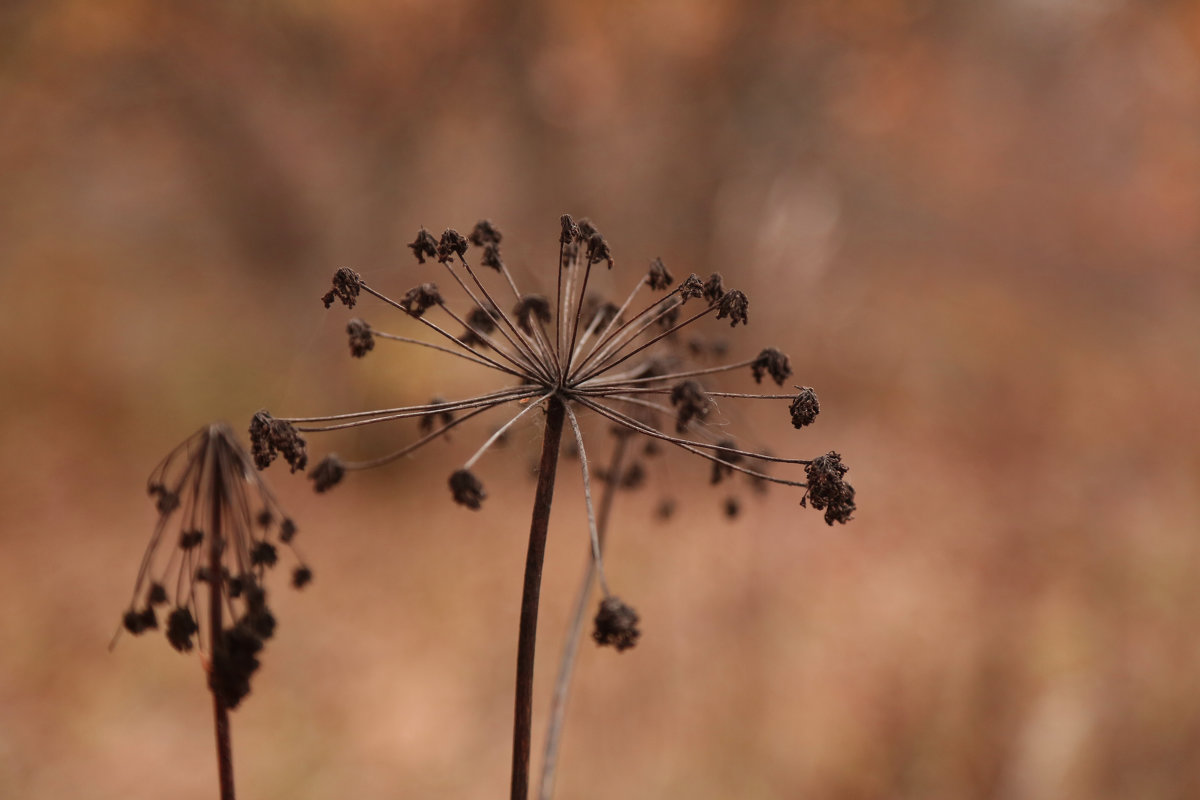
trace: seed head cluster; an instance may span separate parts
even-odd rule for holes
[[[168,454],[152,473],[147,486],[159,516],[138,572],[131,603],[123,618],[122,629],[135,636],[160,627],[160,612],[168,643],[180,653],[209,645],[209,685],[229,709],[237,706],[250,690],[250,678],[259,666],[258,656],[265,642],[275,633],[276,621],[267,603],[266,574],[278,564],[280,545],[292,550],[298,563],[292,572],[292,585],[299,589],[312,580],[312,572],[296,550],[297,525],[282,511],[272,491],[254,467],[267,465],[280,453],[296,470],[305,467],[304,443],[289,425],[255,416],[255,455],[245,452],[228,426],[219,423],[204,427]],[[218,609],[223,622],[218,626],[211,610]]]
[[[661,259],[655,258],[621,303],[588,293],[594,268],[612,269],[616,260],[608,242],[592,223],[565,215],[560,220],[557,267],[551,269],[554,297],[520,289],[501,254],[502,233],[488,220],[480,221],[467,237],[450,228],[437,237],[422,228],[409,246],[418,265],[431,264],[465,301],[451,302],[434,281],[423,279],[395,300],[348,268],[338,269],[322,301],[328,308],[336,301],[352,309],[365,295],[404,315],[428,334],[425,338],[388,332],[359,318],[346,325],[352,357],[374,356],[381,342],[433,349],[497,373],[503,385],[476,396],[417,405],[312,417],[276,418],[264,411],[250,425],[255,462],[262,469],[280,454],[294,470],[304,469],[307,460],[303,436],[409,418],[420,420],[419,437],[384,455],[357,462],[328,455],[307,472],[318,492],[328,491],[351,472],[380,466],[415,452],[473,417],[509,408],[511,415],[496,422],[495,432],[447,477],[452,501],[478,512],[489,497],[475,466],[512,426],[553,399],[564,404],[582,469],[590,535],[604,597],[596,622],[595,641],[624,649],[637,642],[637,614],[610,594],[603,574],[591,500],[591,477],[581,417],[645,440],[647,454],[665,444],[710,462],[712,483],[720,483],[740,472],[760,487],[772,483],[806,490],[800,504],[824,511],[828,524],[848,522],[855,510],[853,488],[843,479],[847,470],[836,453],[812,459],[785,458],[747,449],[725,431],[718,434],[710,423],[724,399],[787,401],[794,428],[811,425],[820,410],[815,392],[805,387],[788,394],[739,393],[712,390],[704,383],[714,375],[745,370],[758,385],[768,378],[781,388],[793,372],[788,356],[773,346],[717,366],[689,367],[679,353],[725,353],[698,341],[684,342],[680,332],[708,317],[728,321],[731,328],[749,325],[749,300],[742,291],[727,288],[721,275],[689,275],[678,283]],[[619,476],[600,476],[633,487],[644,482],[644,469],[639,461]],[[768,465],[803,470],[803,477],[787,478],[767,473]],[[736,516],[741,505],[732,497],[724,505],[726,515]]]

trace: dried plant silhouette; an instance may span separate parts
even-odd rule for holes
[[[501,233],[488,220],[477,223],[469,238],[449,228],[438,239],[422,228],[410,246],[418,263],[438,267],[469,300],[470,308],[453,308],[434,282],[421,282],[397,300],[377,290],[351,269],[338,269],[323,300],[327,309],[337,301],[352,309],[365,294],[426,328],[432,341],[387,332],[357,318],[346,325],[351,356],[363,359],[382,341],[429,348],[496,372],[505,385],[478,396],[426,404],[320,416],[275,418],[265,411],[256,414],[250,428],[255,458],[261,469],[280,453],[296,470],[307,458],[303,434],[335,431],[409,418],[420,419],[421,436],[385,455],[358,461],[327,454],[307,473],[319,493],[333,488],[350,472],[379,467],[416,452],[468,420],[507,407],[510,415],[447,479],[453,502],[480,511],[489,495],[475,469],[484,455],[515,425],[539,409],[544,427],[531,520],[518,632],[511,791],[513,799],[528,797],[533,673],[543,559],[564,431],[569,426],[580,466],[592,562],[580,593],[584,604],[595,579],[603,595],[594,618],[593,639],[620,651],[635,646],[640,634],[636,612],[611,592],[604,573],[601,534],[612,498],[606,491],[599,516],[593,498],[593,476],[581,416],[591,417],[625,436],[638,436],[669,445],[710,462],[714,484],[738,472],[759,481],[804,489],[800,503],[822,511],[827,524],[848,522],[855,509],[854,490],[844,479],[847,469],[836,452],[809,459],[786,458],[742,448],[726,431],[718,434],[707,424],[723,399],[788,401],[792,425],[798,429],[812,423],[820,410],[816,395],[809,387],[776,394],[709,391],[702,382],[708,375],[748,370],[758,384],[767,376],[781,388],[792,374],[789,359],[772,347],[737,362],[689,369],[668,352],[680,331],[708,317],[728,321],[732,328],[749,323],[749,301],[742,291],[726,289],[718,273],[705,280],[694,274],[677,284],[659,258],[619,304],[593,298],[587,291],[592,272],[600,263],[610,270],[615,262],[607,241],[588,221],[561,217],[554,299],[521,291],[501,256]],[[560,723],[552,726],[542,792],[548,794]],[[769,464],[798,472],[789,479],[765,472]],[[620,468],[619,458],[607,473],[610,486]],[[558,694],[565,694],[566,679],[560,677]],[[638,303],[645,292],[659,295]],[[467,259],[472,244],[480,253]]]
[[[276,621],[267,603],[266,573],[277,565],[279,544],[291,549],[299,562],[292,572],[292,586],[302,589],[314,575],[296,550],[297,526],[282,510],[248,454],[227,425],[218,423],[201,429],[169,453],[150,475],[148,490],[160,516],[139,568],[130,605],[118,630],[137,635],[159,628],[159,609],[171,608],[165,619],[167,642],[182,654],[199,647],[213,702],[220,796],[224,800],[235,797],[229,715],[250,692],[250,679],[260,664],[258,657],[266,641],[274,635]],[[295,470],[305,466],[302,452],[286,452]]]

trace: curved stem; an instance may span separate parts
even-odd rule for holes
[[[545,431],[532,517],[524,580],[519,628],[513,742],[511,800],[527,800],[528,796],[531,743],[532,697],[538,612],[543,563],[560,446],[564,423],[565,409],[562,399],[556,395],[548,400]]]
[[[538,799],[548,800],[552,797],[569,689],[596,571],[596,561],[593,553],[589,552],[585,570],[579,589],[572,618],[563,648],[551,706]],[[630,437],[619,434],[608,469],[608,476],[600,501],[597,528],[599,547],[603,547],[606,531],[627,444]]]

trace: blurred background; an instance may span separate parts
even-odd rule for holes
[[[677,276],[718,270],[751,297],[750,326],[730,337],[731,358],[774,344],[791,355],[796,381],[817,388],[823,411],[814,427],[794,432],[777,406],[742,417],[757,438],[800,458],[838,449],[859,492],[856,520],[831,529],[790,492],[776,490],[727,521],[707,486],[705,465],[678,460],[617,502],[609,554],[609,581],[642,615],[642,643],[621,655],[584,644],[566,727],[559,798],[1184,798],[1200,796],[1200,536],[1200,6],[1193,2],[1026,0],[980,3],[927,0],[486,3],[268,0],[208,4],[8,0],[0,6],[0,442],[0,796],[19,798],[215,797],[210,707],[198,658],[177,655],[156,635],[109,644],[155,518],[143,484],[158,458],[205,422],[225,418],[241,431],[257,408],[295,416],[419,402],[494,386],[492,379],[417,351],[381,347],[361,363],[346,356],[345,309],[319,306],[334,268],[348,265],[392,292],[438,276],[404,248],[419,226],[466,229],[488,216],[505,232],[504,257],[529,286],[551,290],[560,213],[595,219],[618,259],[612,285],[626,287],[659,255]],[[487,431],[466,432],[422,457],[353,478],[325,497],[279,466],[267,473],[296,519],[315,583],[273,592],[280,627],[233,728],[238,787],[245,797],[488,797],[507,790],[516,620],[532,484],[523,473],[538,443],[535,424],[477,467],[493,496],[478,515],[449,503],[444,481]],[[548,556],[535,713],[535,768],[552,676],[586,541],[577,473],[564,463]],[[412,434],[401,427],[338,439],[310,438],[311,452],[371,456]],[[675,492],[680,512],[663,524],[653,511],[663,491]],[[367,303],[355,311],[383,328],[395,317]]]

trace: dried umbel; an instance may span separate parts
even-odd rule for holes
[[[487,504],[487,469],[476,466],[509,429],[536,410],[545,417],[542,458],[539,468],[522,609],[516,734],[528,736],[526,691],[532,684],[532,654],[542,553],[562,434],[569,425],[580,465],[592,555],[603,598],[596,620],[595,640],[625,650],[638,640],[636,612],[610,594],[604,572],[584,429],[589,421],[656,445],[668,445],[711,463],[713,483],[740,473],[761,485],[771,483],[806,489],[805,503],[826,511],[826,521],[847,522],[853,510],[853,492],[838,469],[812,466],[821,462],[756,453],[723,428],[719,436],[711,423],[725,399],[792,401],[791,418],[797,427],[811,423],[817,412],[816,397],[720,391],[705,384],[720,373],[747,371],[759,384],[767,375],[780,386],[793,373],[788,358],[776,348],[756,348],[757,355],[713,366],[688,366],[680,356],[680,332],[709,316],[735,327],[748,325],[749,299],[714,273],[705,281],[693,273],[677,284],[661,259],[655,259],[621,303],[593,297],[588,291],[592,269],[614,267],[613,249],[590,221],[560,218],[559,253],[548,277],[554,284],[553,298],[520,288],[500,254],[501,234],[490,221],[480,221],[468,238],[449,228],[438,239],[422,228],[410,246],[418,264],[432,264],[450,295],[426,279],[395,300],[347,269],[338,270],[324,302],[339,300],[350,309],[365,295],[406,316],[410,325],[424,328],[430,339],[384,331],[378,322],[351,321],[347,329],[353,356],[379,351],[378,342],[429,348],[497,373],[504,384],[477,396],[398,407],[321,416],[274,419],[262,411],[252,426],[257,462],[264,467],[278,451],[295,467],[301,434],[321,433],[411,418],[421,421],[416,438],[393,451],[368,460],[322,459],[310,474],[318,491],[325,491],[354,471],[377,467],[413,453],[472,418],[509,407],[510,416],[495,423],[492,434],[446,480],[452,500],[477,512]],[[611,485],[641,486],[645,468],[638,468],[607,475]],[[724,356],[725,349],[701,343],[683,349],[705,356]],[[766,472],[767,465],[805,472],[790,478]],[[740,505],[734,498],[724,504],[727,516],[736,516]],[[514,770],[514,797],[520,787]],[[673,502],[660,513],[670,515]]]
[[[277,564],[280,545],[292,551],[298,564],[292,572],[292,583],[299,588],[312,580],[312,573],[296,551],[296,525],[281,509],[275,497],[228,426],[216,423],[203,428],[167,455],[150,476],[148,490],[160,515],[139,569],[130,606],[124,615],[122,629],[134,635],[160,628],[159,613],[165,614],[165,632],[168,643],[179,652],[189,652],[198,646],[208,652],[210,687],[226,708],[235,708],[250,691],[250,678],[259,665],[257,655],[274,631],[276,622],[267,602],[266,576]],[[269,463],[275,450],[281,450],[289,462],[303,462],[302,442],[287,423],[277,424],[266,415],[256,415],[260,461]]]

